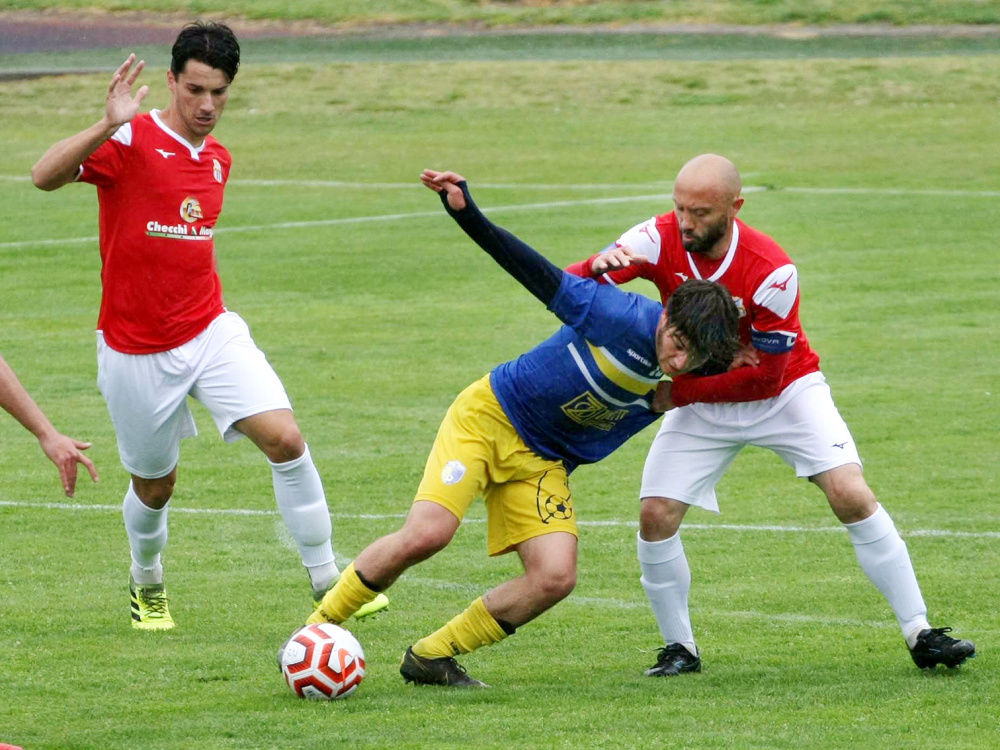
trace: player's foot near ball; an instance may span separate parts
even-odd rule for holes
[[[400,672],[406,682],[419,684],[469,688],[486,688],[490,686],[469,676],[464,668],[452,657],[430,658],[421,657],[413,653],[412,648],[408,648],[401,661]]]
[[[389,606],[389,598],[383,593],[378,593],[373,600],[362,605],[352,616],[354,620],[362,620],[381,613],[387,610]],[[327,617],[322,610],[322,603],[325,596],[336,584],[339,579],[339,575],[326,591],[320,592],[313,591],[314,611],[306,620],[306,624],[319,624],[325,622],[336,624],[342,624]]]
[[[701,671],[701,662],[700,657],[692,654],[683,644],[673,643],[659,649],[657,661],[653,666],[645,671],[645,676],[658,677],[676,676],[683,673]]]
[[[922,669],[932,669],[940,664],[953,669],[958,667],[966,660],[975,657],[976,652],[974,643],[968,640],[961,640],[945,635],[953,629],[947,627],[922,630],[918,635],[916,642],[910,650],[911,657],[916,665]]]

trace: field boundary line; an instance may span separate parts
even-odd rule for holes
[[[793,187],[771,188],[763,186],[749,186],[743,188],[743,193],[783,193],[850,195],[909,195],[955,197],[978,197],[991,198],[1000,197],[1000,191],[980,191],[886,188],[815,188]],[[440,210],[415,212],[276,223],[269,224],[222,227],[216,229],[215,234],[221,234],[321,227],[385,221],[394,221],[444,216]],[[665,201],[670,199],[670,193],[650,194],[496,206],[482,209],[487,214],[542,210],[588,205],[617,204],[634,202]],[[55,238],[0,242],[0,249],[13,249],[27,247],[97,242],[98,236]],[[0,181],[21,181],[27,178],[0,175]],[[493,184],[494,188],[507,187]],[[352,183],[337,183],[344,186]]]
[[[852,187],[801,187],[797,186],[745,185],[742,192],[758,192],[815,194],[902,195],[958,197],[1000,197],[1000,190],[980,190],[933,188],[887,188],[858,186]],[[292,187],[321,187],[335,189],[370,189],[419,190],[424,187],[418,182],[371,182],[305,179],[259,179],[247,178],[229,180],[228,186]],[[476,190],[492,189],[505,190],[616,190],[655,189],[670,190],[672,182],[659,181],[646,183],[501,183],[476,182]],[[31,178],[26,175],[0,175],[0,182],[28,182]]]
[[[785,525],[734,524],[716,523],[710,524],[684,523],[684,530],[707,531],[719,530],[741,532],[801,533],[846,533],[842,526],[808,527]],[[40,510],[55,510],[121,512],[121,505],[66,503],[38,503],[19,501],[0,501],[0,507],[21,508]],[[277,510],[171,507],[171,513],[203,515],[276,517],[281,516]],[[915,529],[900,532],[905,537],[934,537],[1000,539],[1000,531],[969,532],[940,529]],[[407,513],[370,514],[344,513],[332,512],[331,517],[335,519],[354,520],[379,520],[404,519]],[[578,520],[581,527],[615,527],[638,528],[637,520]],[[485,523],[485,519],[477,518],[467,519],[462,522],[473,524]]]

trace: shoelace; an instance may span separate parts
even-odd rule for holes
[[[930,629],[930,633],[923,639],[927,643],[932,643],[939,644],[943,642],[947,642],[953,640],[950,636],[946,636],[945,634],[952,631],[952,628],[948,627],[943,627],[941,628],[934,628]]]
[[[159,591],[148,593],[145,591],[140,591],[139,598],[152,615],[165,616],[168,604],[167,598],[164,591]]]
[[[686,647],[680,644],[673,644],[660,648],[658,652],[657,665],[667,662],[672,656],[679,655],[690,654]]]
[[[467,674],[467,671],[465,667],[459,663],[453,658],[449,658],[450,666],[458,670],[463,674]]]

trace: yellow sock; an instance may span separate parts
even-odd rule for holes
[[[333,588],[327,592],[322,601],[320,607],[323,617],[330,622],[342,623],[352,616],[360,607],[376,598],[378,592],[371,590],[362,583],[356,572],[353,561],[343,573]]]
[[[437,658],[448,657],[471,652],[481,647],[496,644],[508,636],[489,612],[481,597],[476,600],[462,613],[451,620],[444,626],[430,635],[418,641],[412,648],[416,655],[425,658]]]

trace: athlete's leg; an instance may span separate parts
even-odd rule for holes
[[[689,614],[689,599],[691,576],[680,535],[681,522],[689,506],[684,503],[665,498],[647,497],[642,500],[640,514],[640,528],[637,538],[637,554],[642,572],[641,581],[665,644],[681,644],[695,657],[698,653]]]
[[[121,462],[132,478],[123,500],[123,517],[131,552],[130,581],[131,618],[133,627],[144,629],[166,629],[172,627],[163,581],[161,553],[167,542],[168,504],[176,482],[180,440],[196,434],[195,424],[186,403],[190,381],[177,350],[149,355],[129,355],[114,351],[98,336],[98,385],[106,401],[115,430]]]
[[[332,541],[332,523],[321,479],[297,424],[290,409],[276,409],[253,415],[235,422],[232,427],[247,436],[267,457],[271,470],[273,487],[278,508],[296,544],[304,564],[309,573],[314,593],[321,596],[341,573],[335,563]]]
[[[479,648],[497,643],[515,632],[516,628],[534,619],[570,594],[576,584],[577,552],[577,536],[567,532],[552,532],[520,542],[516,548],[524,566],[524,574],[501,584],[490,591],[438,630],[414,644],[412,650],[417,656],[427,659],[439,659],[471,652]]]
[[[149,479],[133,475],[123,502],[123,515],[132,558],[131,572],[134,582],[141,584],[162,584],[163,577],[161,554],[168,540],[168,511],[167,504],[172,494],[177,475],[176,468],[165,477]]]
[[[576,585],[577,565],[577,537],[568,532],[555,532],[526,540],[517,545],[516,550],[524,566],[524,573],[520,577],[504,582],[483,596],[483,602],[494,619],[515,628],[527,623],[549,609],[570,594]]]
[[[173,628],[174,622],[170,613],[163,577],[161,554],[168,540],[168,502],[172,493],[177,474],[176,468],[164,477],[150,479],[133,475],[123,502],[123,515],[130,546],[131,560],[129,588],[131,621],[134,628],[146,630],[163,630]]]
[[[862,569],[890,604],[909,646],[913,647],[920,632],[930,627],[927,618],[927,610],[912,565],[907,548],[888,513],[878,502],[864,479],[860,465],[848,464],[811,477],[812,481],[823,490],[833,511],[847,530]]]
[[[688,604],[691,585],[691,574],[680,535],[681,523],[689,507],[695,505],[713,511],[719,510],[714,488],[742,447],[741,431],[730,405],[713,405],[709,420],[695,410],[684,408],[668,412],[650,449],[643,472],[637,554],[641,571],[641,581],[665,645],[660,649],[656,664],[645,672],[649,676],[671,676],[686,672],[700,671],[701,665],[691,623]]]
[[[360,608],[394,583],[406,569],[432,556],[447,545],[460,525],[460,519],[439,503],[418,499],[412,505],[404,525],[399,530],[376,540],[363,550],[345,571],[335,585],[324,597],[319,608],[308,621],[342,623]]]

